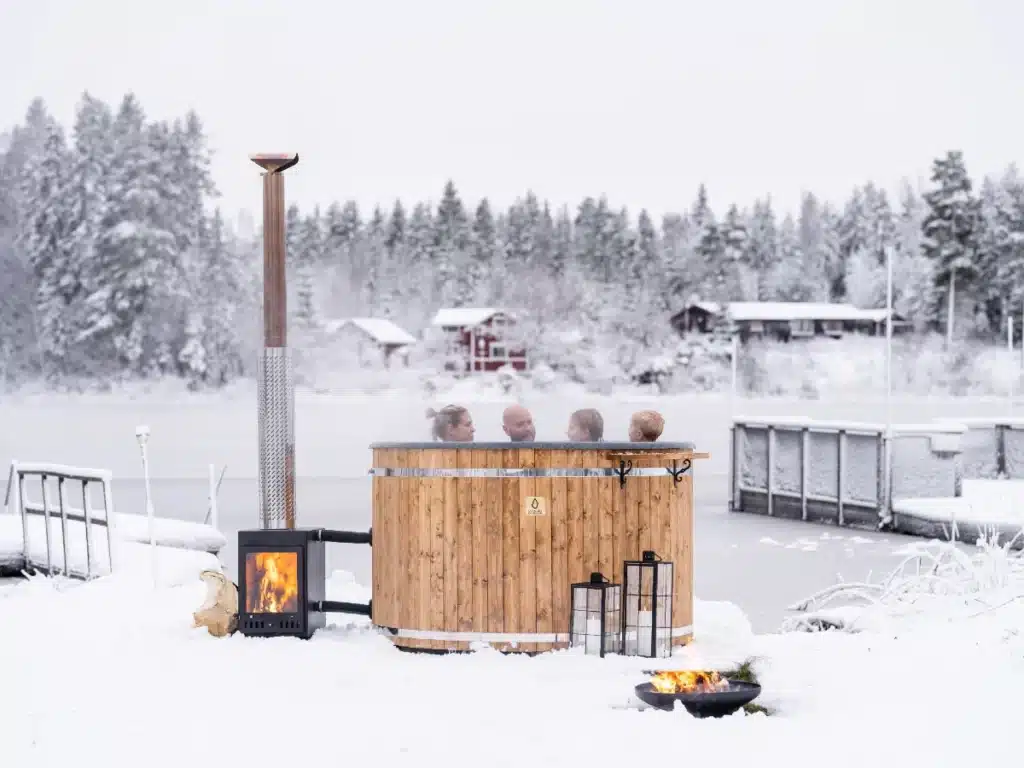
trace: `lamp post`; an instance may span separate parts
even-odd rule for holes
[[[284,184],[283,172],[298,164],[298,154],[259,154],[250,156],[251,160],[263,169],[263,293],[262,316],[264,343],[258,367],[259,500],[260,510],[260,525],[262,529],[295,527],[295,473],[294,396],[291,360],[287,346],[286,243]]]
[[[886,329],[885,352],[885,381],[886,385],[885,400],[885,432],[884,439],[883,480],[884,510],[887,518],[891,516],[892,428],[892,345],[893,323],[893,263],[892,247],[885,247],[886,270]]]

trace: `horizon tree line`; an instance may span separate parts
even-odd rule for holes
[[[325,319],[358,315],[386,316],[416,332],[439,307],[479,304],[524,308],[534,327],[576,332],[626,372],[674,343],[667,317],[689,300],[845,301],[864,307],[885,306],[885,250],[894,253],[894,306],[920,329],[954,331],[956,317],[963,333],[991,338],[1024,304],[1024,182],[1015,167],[975,185],[958,150],[935,160],[925,190],[904,182],[896,201],[871,181],[853,190],[843,207],[832,206],[807,192],[796,213],[777,211],[769,197],[745,209],[733,204],[715,210],[703,184],[686,210],[655,219],[644,209],[633,214],[602,196],[587,197],[575,207],[552,205],[528,191],[502,211],[485,199],[468,204],[449,180],[437,201],[402,202],[365,211],[352,200],[287,211],[290,313],[300,343],[310,343]],[[42,375],[49,380],[176,375],[200,385],[217,385],[251,373],[259,343],[260,235],[240,237],[219,210],[203,123],[194,111],[172,121],[150,121],[134,94],[127,94],[115,108],[85,93],[69,131],[58,123],[38,98],[0,144],[0,289],[4,291],[0,360],[6,380]]]

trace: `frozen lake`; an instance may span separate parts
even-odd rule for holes
[[[206,513],[207,465],[228,466],[219,497],[221,527],[231,543],[222,556],[231,574],[235,572],[234,532],[257,524],[257,443],[255,395],[241,398],[195,396],[182,399],[105,396],[8,398],[0,406],[0,460],[44,461],[107,469],[114,473],[116,507],[123,512],[145,512],[140,456],[134,433],[137,424],[151,427],[150,456],[156,514],[199,522]],[[580,407],[597,407],[604,413],[607,439],[624,439],[630,412],[652,406],[666,415],[666,439],[691,441],[713,456],[698,463],[695,474],[696,524],[696,591],[700,599],[733,601],[745,610],[759,631],[776,629],[787,605],[835,582],[838,574],[848,581],[886,574],[902,557],[897,551],[916,539],[727,513],[728,399],[717,395],[613,398],[533,395],[522,400],[533,409],[540,439],[561,439],[569,413]],[[369,443],[380,440],[422,440],[427,434],[426,406],[451,401],[467,403],[473,414],[479,440],[501,439],[500,412],[510,399],[476,399],[443,396],[431,401],[399,395],[379,397],[299,395],[296,406],[299,524],[365,531],[370,519]],[[829,400],[743,400],[737,410],[747,417],[802,416],[869,421],[884,418],[884,402],[879,398],[848,397]],[[1005,400],[895,398],[894,411],[901,422],[919,422],[938,417],[1005,415]],[[360,581],[368,581],[370,552],[368,547],[333,545],[329,548],[330,566],[353,571]]]

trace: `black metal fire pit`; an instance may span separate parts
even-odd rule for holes
[[[761,687],[757,684],[739,680],[728,679],[728,689],[714,691],[705,691],[697,690],[678,692],[660,692],[649,682],[635,686],[636,695],[647,704],[658,709],[671,711],[676,701],[680,701],[688,712],[697,718],[712,717],[721,717],[731,714],[754,700],[761,693]]]

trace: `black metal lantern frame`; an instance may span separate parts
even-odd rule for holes
[[[570,647],[583,646],[585,654],[596,654],[603,658],[606,653],[621,653],[621,615],[622,593],[621,585],[611,583],[600,573],[591,573],[589,581],[571,585],[569,640]]]
[[[654,551],[644,551],[639,561],[624,561],[623,567],[624,581],[624,603],[622,613],[622,651],[623,655],[655,658],[671,657],[672,641],[673,563],[661,560]]]

